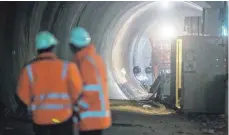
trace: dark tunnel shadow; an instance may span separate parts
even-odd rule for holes
[[[154,129],[143,124],[139,123],[133,123],[132,121],[135,119],[141,119],[142,121],[147,120],[147,121],[151,120],[152,122],[156,121],[160,121],[162,123],[169,120],[177,120],[177,114],[159,115],[153,115],[145,114],[137,112],[118,111],[112,111],[112,118],[113,120],[112,127],[129,127],[134,128],[138,127],[143,128],[148,128],[152,130],[153,131]],[[15,121],[7,125],[4,131],[4,135],[16,135],[20,134],[27,135],[33,135],[32,126],[33,125],[29,122]],[[121,119],[126,119],[130,122],[124,123],[126,122],[116,122],[120,120]],[[186,119],[185,117],[184,119]],[[109,130],[108,128],[107,130]]]

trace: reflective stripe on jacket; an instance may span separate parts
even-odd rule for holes
[[[78,70],[75,64],[69,62],[65,62],[56,58],[54,54],[47,53],[39,55],[38,58],[43,57],[49,58],[51,57],[54,59],[45,59],[41,61],[35,61],[25,66],[22,70],[19,81],[17,93],[20,98],[24,103],[28,105],[29,109],[32,111],[33,121],[37,124],[43,125],[50,124],[54,124],[62,122],[68,119],[72,116],[72,104],[76,101],[80,94],[82,89],[82,81]]]
[[[84,84],[83,92],[82,97],[78,100],[80,101],[82,100],[89,104],[88,106],[89,108],[85,110],[85,109],[81,107],[75,109],[79,109],[80,115],[79,113],[80,119],[79,127],[81,131],[97,130],[104,129],[105,129],[111,126],[110,106],[109,101],[109,96],[107,86],[107,82],[105,65],[102,60],[102,58],[98,55],[97,55],[95,50],[94,45],[91,45],[86,48],[85,48],[76,54],[76,63],[78,64],[80,71]],[[77,118],[73,118],[76,123],[78,122]]]

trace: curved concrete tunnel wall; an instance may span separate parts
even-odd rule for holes
[[[67,44],[70,31],[71,28],[77,25],[85,27],[91,34],[93,41],[96,45],[97,51],[102,55],[107,66],[109,81],[110,98],[115,99],[128,99],[132,98],[136,99],[141,94],[145,94],[136,82],[130,75],[132,68],[129,62],[132,58],[129,57],[130,51],[133,45],[134,38],[138,37],[147,29],[141,23],[141,27],[137,28],[139,24],[142,16],[150,7],[153,2],[0,2],[0,14],[1,18],[0,25],[1,29],[0,34],[0,60],[1,64],[0,69],[1,80],[0,85],[0,99],[4,104],[12,109],[14,108],[15,102],[14,96],[16,89],[17,78],[18,78],[20,69],[24,64],[36,56],[34,45],[34,38],[37,32],[43,30],[48,30],[55,34],[60,41],[60,43],[56,50],[58,56],[64,59],[71,59],[72,54],[70,52]],[[120,72],[123,67],[129,73],[125,76]],[[145,21],[149,23],[150,19]]]
[[[73,26],[80,25],[86,28],[90,33],[98,51],[103,57],[107,65],[110,84],[110,98],[128,99],[122,94],[118,90],[117,78],[113,77],[114,75],[112,71],[112,45],[116,38],[119,31],[128,18],[130,13],[127,11],[135,6],[139,6],[139,2],[16,2],[0,2],[1,10],[1,35],[0,40],[1,48],[0,59],[2,63],[0,67],[0,71],[2,78],[0,86],[1,88],[1,101],[7,106],[13,109],[15,104],[14,96],[16,89],[17,79],[19,75],[20,68],[27,62],[36,56],[34,45],[34,38],[37,32],[43,30],[48,30],[55,34],[60,41],[60,45],[56,49],[58,56],[64,59],[70,59],[71,57],[67,43],[70,30]]]

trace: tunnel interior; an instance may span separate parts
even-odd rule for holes
[[[1,78],[0,87],[0,100],[13,111],[17,105],[14,97],[17,85],[17,81],[21,67],[27,62],[36,57],[36,53],[34,45],[34,39],[37,32],[44,30],[50,31],[59,39],[60,43],[55,51],[60,58],[67,60],[71,60],[72,55],[68,47],[68,39],[71,28],[78,25],[86,28],[90,33],[93,41],[96,45],[97,52],[102,55],[107,67],[110,99],[142,99],[148,95],[148,91],[144,89],[134,75],[132,70],[134,66],[139,65],[143,70],[150,64],[152,52],[151,45],[151,41],[157,41],[164,40],[157,36],[160,31],[159,26],[165,22],[174,25],[178,34],[182,36],[183,26],[178,22],[183,22],[184,16],[194,16],[201,15],[202,8],[190,2],[175,2],[167,9],[161,5],[161,2],[114,2],[109,1],[105,2],[0,2],[0,14],[1,18],[0,25],[1,29],[0,44],[0,58],[1,62],[0,71]],[[141,75],[149,80],[149,84],[153,84],[154,79],[148,76],[143,72]],[[156,55],[153,59],[156,59]]]

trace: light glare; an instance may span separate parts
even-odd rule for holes
[[[163,25],[161,28],[160,33],[162,38],[165,39],[170,39],[176,37],[177,35],[174,27],[170,25]]]
[[[169,1],[161,1],[162,3],[162,7],[167,8],[168,8],[169,5]]]

